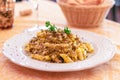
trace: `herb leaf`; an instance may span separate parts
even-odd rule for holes
[[[49,28],[50,31],[55,31],[56,29],[55,25],[51,25]]]
[[[51,21],[46,21],[46,24],[45,22],[46,27],[49,27],[51,25],[50,22]]]
[[[71,32],[70,28],[69,30],[68,27],[66,27],[65,29],[64,27],[64,31],[66,34],[70,34]]]
[[[57,29],[56,26],[51,24],[50,21],[46,21],[45,26],[46,24],[46,28],[47,26],[50,31],[55,31]]]
[[[48,30],[51,31],[56,31],[57,27],[54,25],[49,22],[51,21],[46,21],[45,24],[47,28],[48,26]],[[66,28],[65,26],[64,31],[66,34],[70,34],[71,32],[71,31],[67,26]]]

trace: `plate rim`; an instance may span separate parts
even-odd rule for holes
[[[93,67],[96,67],[96,66],[100,65],[110,60],[114,56],[116,49],[115,45],[112,42],[110,39],[104,36],[98,34],[93,32],[87,31],[85,30],[76,29],[76,28],[70,28],[71,30],[83,31],[83,32],[86,32],[91,34],[93,34],[95,35],[101,37],[109,41],[110,43],[113,46],[114,49],[113,49],[113,51],[111,52],[111,56],[109,57],[109,59],[106,59],[106,61],[103,61],[101,63],[98,63],[99,64],[93,65],[94,66],[84,67],[84,68],[80,68],[80,69],[72,69],[72,70],[68,69],[67,70],[50,70],[50,69],[47,69],[47,70],[46,69],[38,69],[38,68],[32,67],[25,64],[22,64],[22,63],[21,64],[16,62],[15,60],[12,59],[7,55],[8,53],[4,52],[5,45],[7,42],[9,42],[10,39],[14,38],[15,36],[17,36],[23,33],[25,33],[28,32],[28,29],[27,29],[21,33],[17,34],[11,38],[7,40],[3,45],[2,52],[11,61],[16,64],[28,68],[35,69],[35,70],[41,70],[41,71],[49,71],[49,72],[69,72],[69,71],[80,71],[80,70],[85,70],[85,69],[88,69]],[[43,26],[40,26],[40,27],[43,27]],[[32,29],[32,28],[29,28],[29,29]],[[68,63],[68,64],[70,64]],[[33,28],[34,28],[34,27]],[[41,29],[41,28],[40,29]],[[26,31],[27,30],[27,31]],[[59,64],[59,63],[58,63]]]

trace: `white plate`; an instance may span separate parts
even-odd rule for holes
[[[73,34],[79,35],[77,36],[88,42],[92,43],[95,49],[95,51],[93,55],[89,57],[85,60],[83,61],[79,61],[72,63],[62,63],[64,64],[56,63],[51,63],[39,61],[32,59],[25,55],[23,48],[23,47],[27,41],[28,42],[34,35],[35,37],[36,32],[37,32],[41,29],[45,29],[45,27],[41,27],[39,28],[36,27],[29,29],[23,32],[22,33],[15,36],[5,42],[3,48],[3,54],[13,62],[19,65],[30,68],[38,70],[49,71],[56,72],[73,71],[82,70],[94,67],[101,64],[106,62],[110,60],[114,55],[115,51],[115,48],[113,44],[112,44],[110,40],[104,37],[91,32],[75,29],[71,29]]]

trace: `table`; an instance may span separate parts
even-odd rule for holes
[[[23,3],[18,3],[16,4],[15,15],[14,27],[12,29],[4,30],[0,30],[0,80],[59,80],[57,79],[62,80],[120,80],[120,42],[119,38],[120,36],[120,24],[112,21],[106,20],[104,21],[104,25],[100,27],[96,28],[83,29],[86,30],[91,31],[96,33],[110,38],[113,43],[117,46],[117,50],[115,55],[113,59],[108,62],[98,66],[91,69],[81,71],[69,72],[48,72],[34,70],[19,66],[13,63],[4,56],[1,51],[2,49],[3,44],[6,40],[19,33],[23,31],[28,28],[33,27],[37,22],[35,18],[35,13],[32,14],[32,15],[24,17],[19,16],[19,11],[23,9],[30,8],[32,7],[30,3],[22,2]],[[39,9],[40,12],[39,17],[39,25],[44,25],[44,23],[46,20],[50,20],[50,21],[58,26],[66,26],[67,24],[67,23],[59,7],[56,3],[48,1],[49,0],[40,0],[40,4]],[[72,27],[74,26],[70,26],[68,27]]]

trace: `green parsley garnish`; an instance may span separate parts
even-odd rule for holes
[[[71,32],[70,28],[69,30],[67,26],[66,28],[65,26],[64,31],[66,34],[70,34]]]
[[[51,25],[50,22],[51,21],[46,21],[46,24],[45,22],[46,27],[49,27]]]
[[[45,23],[46,27],[49,27],[47,28],[51,31],[55,31],[57,29],[56,26],[51,24],[50,21],[48,21]]]
[[[53,25],[48,28],[50,31],[55,31],[56,29],[55,25]]]
[[[56,31],[57,27],[54,25],[49,22],[51,21],[46,21],[45,25],[46,25],[47,28],[48,26],[48,30],[52,31]],[[64,31],[66,34],[70,34],[71,32],[71,31],[67,26],[66,28],[65,26]]]

